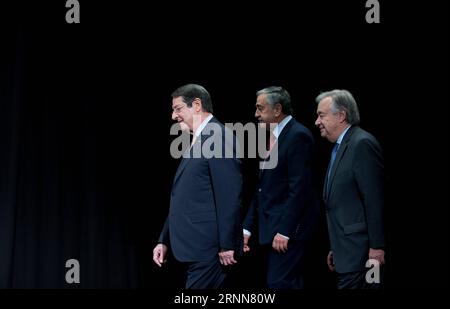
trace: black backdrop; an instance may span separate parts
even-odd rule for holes
[[[81,24],[66,25],[64,1],[60,4],[28,3],[11,7],[2,5],[0,77],[0,287],[107,287],[180,287],[183,279],[176,264],[170,261],[168,269],[158,269],[152,263],[151,253],[168,210],[171,181],[178,162],[169,156],[171,92],[180,85],[192,82],[204,85],[211,92],[216,116],[223,122],[253,122],[255,91],[267,86],[280,84],[291,92],[296,118],[312,130],[317,140],[317,187],[320,188],[330,149],[314,129],[315,96],[321,91],[344,87],[353,93],[360,107],[362,126],[377,137],[385,151],[387,182],[387,232],[388,240],[386,278],[386,287],[440,287],[448,280],[448,220],[447,176],[448,116],[448,9],[446,4],[402,5],[381,1],[382,24],[366,24],[364,2],[334,4],[318,1],[308,5],[279,1],[244,6],[238,2],[179,4],[107,3],[94,5],[81,0]],[[309,259],[308,278],[311,287],[332,287],[335,279],[326,270],[325,259],[328,248],[323,214]],[[235,285],[242,287],[262,287],[261,262],[255,252],[242,260],[234,275]],[[256,163],[245,159],[245,177],[244,211],[248,206],[256,180]],[[65,260],[77,258],[81,265],[81,284],[70,285],[65,282]]]

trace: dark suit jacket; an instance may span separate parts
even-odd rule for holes
[[[170,210],[159,239],[160,242],[170,246],[176,259],[183,262],[209,261],[218,256],[219,249],[227,249],[240,250],[242,238],[242,229],[240,221],[241,191],[242,187],[241,164],[237,157],[233,146],[233,158],[224,158],[225,150],[225,127],[213,117],[202,131],[201,140],[202,145],[206,141],[213,151],[221,143],[222,158],[207,158],[202,154],[200,158],[183,158],[177,170],[173,183],[170,202]],[[208,132],[216,128],[220,129],[215,131]],[[191,147],[191,155],[195,146]],[[196,143],[201,142],[198,138]]]
[[[384,239],[383,216],[382,212],[384,203],[384,179],[383,172],[384,168],[381,148],[376,139],[367,132],[356,126],[352,126],[345,134],[337,153],[330,175],[328,192],[326,180],[323,193],[327,211],[327,217],[331,249],[334,253],[334,263],[338,272],[343,273],[363,270],[368,257],[369,248],[383,248],[385,244]]]
[[[263,169],[260,174],[258,186],[243,225],[246,230],[253,231],[257,217],[259,228],[259,241],[261,245],[271,244],[277,232],[289,237],[293,240],[308,236],[316,222],[319,206],[317,197],[313,188],[312,173],[312,166],[314,143],[312,135],[308,129],[292,118],[283,129],[277,140],[278,146],[278,165],[273,169]]]

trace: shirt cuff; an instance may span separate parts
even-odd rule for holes
[[[243,234],[246,235],[251,236],[251,232],[245,229],[243,229]]]
[[[289,240],[289,237],[286,236],[279,233],[276,234],[278,235],[288,240]]]

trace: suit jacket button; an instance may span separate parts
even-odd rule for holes
[[[258,190],[260,193],[262,191],[260,187]]]

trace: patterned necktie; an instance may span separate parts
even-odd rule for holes
[[[275,144],[277,139],[276,138],[274,134],[272,133],[274,132],[270,132],[269,143],[269,154],[273,148],[273,147]]]
[[[263,159],[262,167],[260,169],[260,174],[263,169],[264,169],[266,162],[267,161],[268,161],[272,150],[277,141],[277,139],[273,133],[273,131],[270,131],[269,134],[269,139],[268,141],[266,137],[266,150],[268,147],[268,150]]]
[[[264,158],[264,160],[266,160],[268,159],[273,148],[277,140],[277,139],[273,133],[274,132],[269,132],[269,137],[268,141],[266,138],[266,149],[268,149],[266,154]]]
[[[190,147],[192,147],[194,144],[197,138],[196,134],[194,133],[192,137],[192,139]]]

